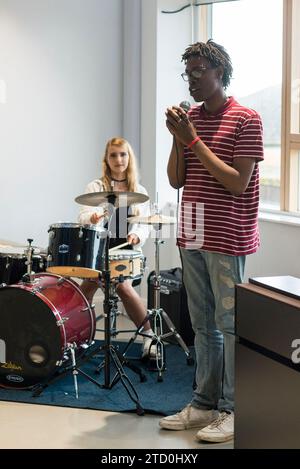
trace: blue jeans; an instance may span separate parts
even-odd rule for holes
[[[197,408],[206,409],[214,409],[230,411],[234,411],[234,350],[235,346],[234,323],[234,316],[235,284],[243,281],[245,261],[245,256],[231,256],[198,250],[191,250],[180,248],[183,270],[183,278],[188,298],[188,305],[193,329],[195,333],[195,349],[197,365],[196,374],[196,387],[191,404]]]

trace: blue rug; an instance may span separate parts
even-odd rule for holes
[[[166,368],[162,375],[163,381],[157,381],[158,373],[149,369],[149,364],[143,363],[139,360],[134,360],[133,363],[141,368],[147,379],[146,383],[140,381],[139,377],[128,368],[124,368],[126,374],[131,381],[139,397],[140,403],[146,413],[152,413],[164,415],[172,414],[182,409],[191,399],[194,374],[194,366],[187,366],[186,356],[180,346],[168,344],[165,348],[165,360]],[[121,381],[115,384],[112,389],[100,388],[81,375],[78,375],[79,399],[76,399],[72,374],[70,372],[48,385],[39,396],[33,398],[31,389],[21,390],[0,388],[0,400],[47,405],[93,409],[120,412],[136,412],[136,405],[130,398]],[[95,374],[95,368],[103,359],[98,356],[94,356],[80,366],[81,369],[102,384],[104,379],[103,370],[100,375]],[[142,346],[134,343],[130,348],[128,355],[138,357]],[[111,379],[114,375],[114,369],[111,365]],[[120,351],[124,345],[119,341]]]

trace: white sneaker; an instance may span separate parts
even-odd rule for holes
[[[204,410],[194,407],[189,403],[182,411],[173,415],[162,418],[159,422],[160,427],[170,430],[183,430],[193,428],[202,428],[206,426],[215,420],[218,416],[218,411],[212,410]]]
[[[196,438],[201,441],[216,442],[223,442],[228,441],[232,439],[234,435],[234,414],[233,412],[229,414],[225,412],[221,412],[218,418],[208,426],[199,431],[196,435]]]
[[[143,347],[142,354],[142,358],[148,357],[149,358],[155,359],[156,357],[156,346],[154,342],[153,341],[153,337],[144,337]]]

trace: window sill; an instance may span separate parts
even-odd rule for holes
[[[300,228],[300,215],[296,215],[291,213],[279,211],[274,212],[276,211],[259,210],[259,221],[284,224],[295,226],[299,226]]]

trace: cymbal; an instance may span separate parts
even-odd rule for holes
[[[19,243],[9,240],[0,239],[0,247],[10,246],[11,247],[23,247],[23,244]]]
[[[133,204],[137,204],[146,202],[150,198],[146,195],[141,193],[131,192],[112,192],[95,192],[91,193],[83,194],[75,198],[75,202],[82,205],[94,206],[98,206],[110,202],[110,198],[115,199],[114,206],[117,207],[125,207],[129,206]]]
[[[140,216],[130,217],[126,219],[131,223],[136,223],[152,225],[157,224],[176,224],[176,220],[177,221],[175,217],[171,217],[158,214],[146,217],[138,217]]]
[[[0,239],[0,253],[5,254],[23,254],[26,249],[28,248],[28,244],[25,245],[23,244],[12,241]],[[34,250],[35,255],[36,254],[40,254],[41,253],[45,254],[47,253],[47,249],[37,246],[35,246],[31,245],[31,246]]]
[[[21,245],[17,246],[11,245],[6,245],[0,244],[0,254],[4,254],[11,255],[9,254],[16,255],[21,255],[25,254],[28,247],[28,245]],[[31,246],[34,250],[34,254],[47,254],[47,250],[46,249],[35,246]]]

